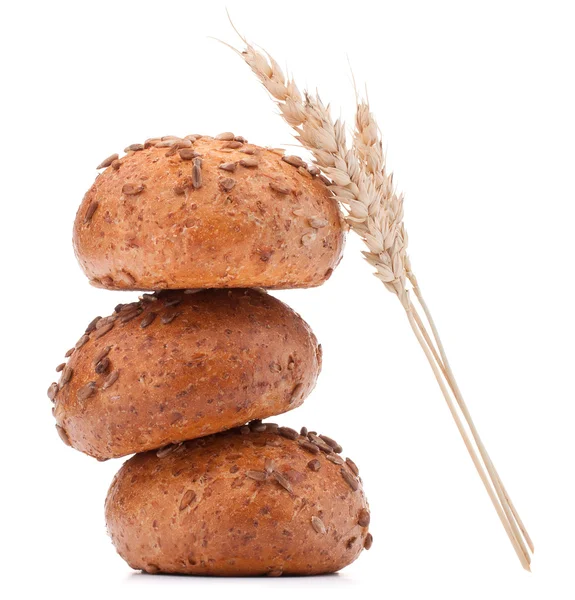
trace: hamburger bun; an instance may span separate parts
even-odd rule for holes
[[[58,366],[61,379],[50,386],[48,394],[53,403],[58,433],[65,442],[77,449],[101,460],[159,448],[167,444],[203,436],[242,424],[249,420],[283,413],[300,405],[314,387],[321,367],[321,349],[308,325],[289,307],[261,290],[208,290],[191,293],[172,291],[144,295],[140,301],[117,306],[113,315],[93,320],[74,348],[67,353],[69,361]]]
[[[255,146],[232,134],[222,134],[216,138],[191,136],[182,139],[171,136],[128,146],[126,156],[112,155],[100,165],[104,170],[84,197],[75,219],[73,241],[77,259],[92,285],[117,290],[141,290],[248,287],[281,288],[305,288],[321,285],[329,277],[341,258],[344,239],[344,227],[338,207],[316,169],[307,167],[299,157],[287,157],[280,151]]]
[[[371,547],[372,537],[368,531],[370,513],[355,463],[343,459],[334,449],[341,450],[331,439],[314,435],[301,435],[289,428],[255,421],[248,426],[173,446],[158,452],[139,454],[128,460],[116,475],[107,496],[105,510],[108,532],[120,556],[133,568],[153,572],[224,576],[287,575],[310,575],[336,572],[354,561],[363,549]]]

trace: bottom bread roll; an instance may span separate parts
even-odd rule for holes
[[[137,455],[128,460],[116,475],[107,496],[105,510],[108,531],[118,552],[131,567],[151,573],[159,572],[218,576],[305,575],[332,573],[350,564],[373,542],[368,530],[370,514],[357,469],[353,461],[340,457],[341,447],[331,439],[302,429],[301,434],[290,428],[255,421],[243,427]]]

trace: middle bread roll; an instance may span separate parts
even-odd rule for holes
[[[118,306],[112,316],[92,322],[72,353],[58,383],[53,383],[48,393],[53,400],[58,431],[63,440],[75,448],[101,460],[155,449],[167,444],[196,438],[235,427],[249,421],[283,413],[299,406],[314,387],[321,367],[321,349],[309,327],[293,310],[272,296],[255,289],[238,290],[172,291],[144,295],[141,301]]]

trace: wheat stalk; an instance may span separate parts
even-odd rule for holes
[[[328,188],[344,208],[346,220],[352,230],[360,236],[367,247],[363,257],[375,268],[375,275],[401,302],[413,331],[429,362],[452,415],[485,488],[524,568],[529,569],[530,557],[518,527],[532,550],[532,543],[507,494],[478,435],[454,378],[438,334],[411,267],[407,252],[407,236],[403,221],[403,196],[395,191],[392,175],[387,173],[379,130],[367,102],[358,102],[352,150],[347,148],[345,125],[340,119],[333,121],[328,106],[324,105],[318,94],[301,93],[293,79],[286,78],[278,64],[269,54],[258,50],[240,35],[246,47],[242,52],[235,50],[249,66],[275,101],[284,120],[292,127],[299,142],[312,153],[316,166],[332,181]],[[411,284],[431,327],[434,343],[411,300],[407,285],[408,280]],[[478,456],[460,417],[448,388],[452,391],[456,401],[466,420],[479,450]]]
[[[410,282],[415,295],[428,321],[434,338],[432,342],[417,312],[413,311],[418,327],[435,360],[448,384],[467,423],[492,482],[499,500],[516,539],[521,542],[523,536],[532,553],[534,548],[531,538],[508,495],[480,437],[451,368],[438,331],[430,311],[425,301],[417,279],[411,268],[411,264],[406,260],[406,277]],[[366,170],[371,173],[377,186],[385,191],[392,187],[392,176],[386,173],[385,157],[382,150],[381,135],[374,116],[367,101],[357,101],[354,137],[354,148],[357,155],[363,163]],[[530,558],[524,544],[520,543],[521,551],[529,563]]]

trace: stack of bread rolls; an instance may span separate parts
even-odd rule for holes
[[[106,501],[106,523],[115,548],[131,567],[149,572],[219,575],[302,575],[334,572],[351,563],[371,542],[369,510],[355,462],[342,457],[342,447],[330,437],[306,429],[296,430],[261,420],[297,408],[314,388],[321,367],[322,351],[309,326],[290,308],[267,293],[266,289],[307,288],[326,282],[341,258],[345,224],[318,170],[280,150],[260,148],[229,132],[215,136],[160,137],[126,147],[125,156],[112,155],[97,167],[103,169],[84,198],[76,216],[73,239],[76,256],[92,285],[112,290],[144,291],[137,300],[117,305],[111,315],[93,319],[57,370],[61,376],[48,390],[59,435],[66,444],[100,460],[132,455],[115,476]]]

